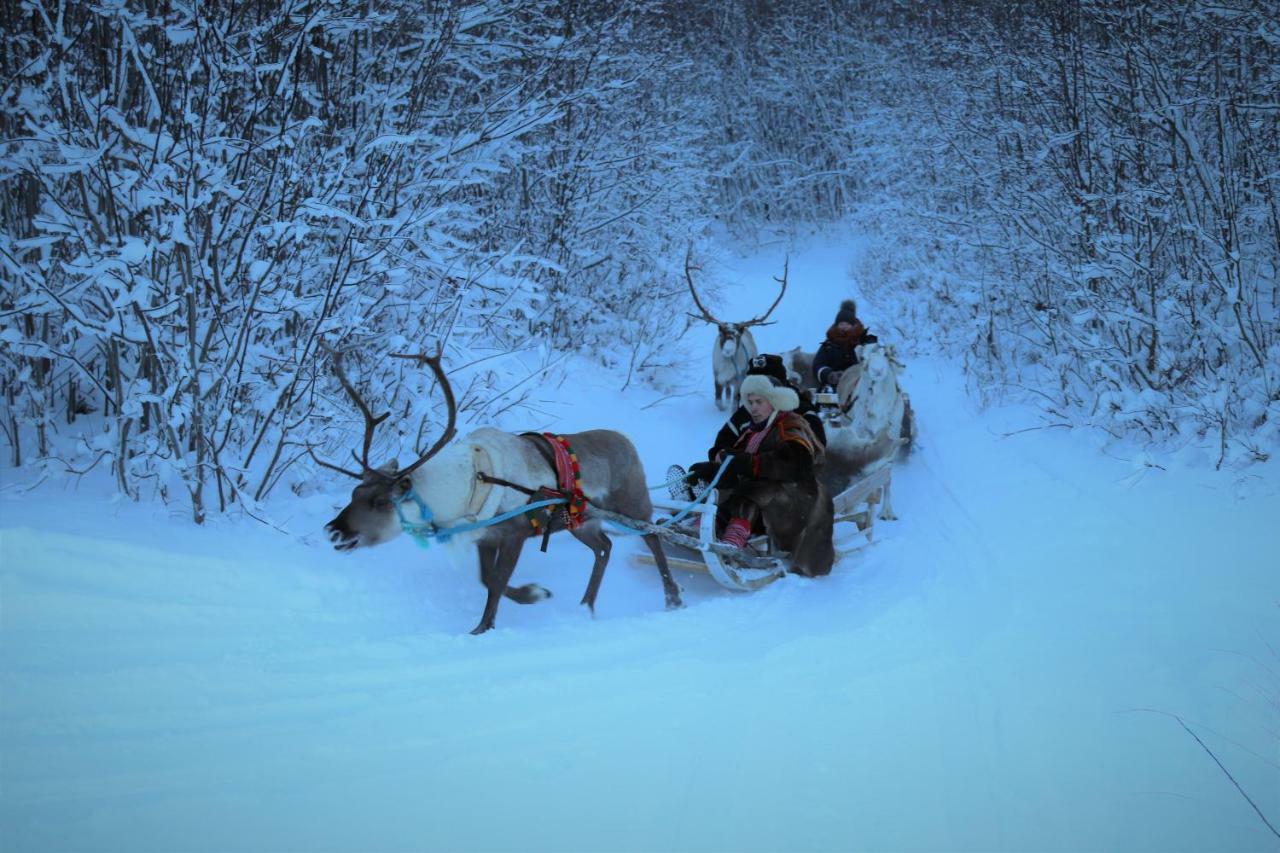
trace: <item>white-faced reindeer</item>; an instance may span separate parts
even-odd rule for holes
[[[337,551],[382,544],[402,532],[402,523],[418,531],[444,530],[499,516],[545,496],[539,490],[559,490],[554,450],[541,434],[512,434],[483,427],[450,444],[455,433],[456,403],[438,355],[397,356],[427,364],[435,374],[447,404],[447,426],[432,448],[403,470],[394,461],[375,469],[367,461],[374,430],[390,413],[375,418],[344,373],[338,355],[328,348],[340,382],[366,420],[362,454],[355,457],[362,471],[351,471],[313,457],[317,463],[360,480],[348,504],[325,528]],[[592,550],[595,559],[582,602],[594,613],[594,604],[611,551],[611,542],[590,510],[594,506],[644,522],[651,520],[652,508],[637,450],[624,435],[606,429],[564,435],[579,463],[581,491],[588,499],[584,520],[569,531]],[[488,592],[483,613],[473,635],[492,629],[501,596],[526,605],[551,595],[536,583],[514,588],[508,585],[526,539],[566,528],[566,515],[558,505],[533,511],[457,535],[473,539],[478,554],[480,580]],[[654,556],[662,581],[668,609],[681,606],[679,590],[671,576],[659,538],[651,532],[642,537]]]
[[[841,416],[827,428],[826,471],[829,487],[838,494],[850,480],[869,468],[908,449],[914,435],[914,427],[907,400],[898,383],[898,367],[889,348],[879,343],[869,343],[856,347],[858,362],[844,372],[837,389]],[[885,487],[880,518],[896,519],[890,502],[889,489]]]
[[[784,263],[784,273],[781,279],[775,278],[781,285],[780,292],[774,302],[763,315],[743,322],[733,323],[722,322],[713,316],[700,301],[691,276],[690,254],[686,253],[685,274],[691,296],[701,315],[689,315],[718,327],[718,335],[712,353],[713,375],[715,387],[715,401],[718,409],[736,410],[740,402],[738,398],[740,386],[747,373],[749,362],[759,352],[749,327],[768,324],[767,319],[784,296],[787,283],[787,265]]]

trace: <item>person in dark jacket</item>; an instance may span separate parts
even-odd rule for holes
[[[844,371],[857,363],[856,347],[863,344],[877,342],[877,336],[868,332],[856,314],[856,303],[850,298],[842,302],[831,327],[827,330],[826,337],[819,347],[813,362],[813,371],[819,387],[837,387]]]
[[[791,553],[791,571],[810,576],[829,574],[834,560],[832,537],[834,507],[821,475],[824,451],[805,418],[796,413],[800,394],[786,382],[766,373],[746,377],[740,388],[750,419],[729,450],[730,460],[718,484],[721,496],[717,518],[721,543],[743,549],[753,533],[766,532],[780,550]],[[691,466],[689,478],[710,481],[721,466],[717,461],[706,461]]]
[[[789,382],[787,371],[781,356],[773,354],[759,354],[751,359],[748,366],[748,375],[766,375],[790,386],[797,394],[799,403],[795,411],[804,418],[820,443],[825,447],[826,441],[825,430],[822,418],[808,396]],[[744,404],[738,407],[717,433],[713,444],[707,453],[707,460],[718,462],[737,440],[742,431],[752,420]]]

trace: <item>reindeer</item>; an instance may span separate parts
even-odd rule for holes
[[[481,427],[453,444],[457,406],[438,353],[434,356],[396,354],[431,367],[447,404],[447,424],[442,435],[427,452],[402,470],[394,460],[375,470],[367,460],[375,429],[390,413],[375,417],[344,373],[338,354],[326,346],[340,382],[366,420],[362,454],[351,453],[362,468],[358,473],[311,456],[318,464],[360,480],[348,504],[325,528],[336,550],[347,551],[391,541],[407,526],[417,530],[436,531],[497,517],[543,496],[538,490],[559,490],[555,454],[542,434],[513,434]],[[551,596],[536,583],[514,588],[508,585],[526,539],[567,528],[595,554],[593,568],[581,602],[592,612],[611,551],[611,541],[591,512],[592,506],[646,523],[653,513],[642,466],[633,445],[623,434],[608,430],[592,430],[563,436],[580,465],[580,490],[589,500],[579,527],[558,507],[521,514],[456,536],[473,540],[478,555],[480,581],[488,592],[483,613],[472,634],[481,634],[493,628],[498,605],[502,596],[525,605]],[[657,534],[649,533],[642,536],[653,555],[661,577],[668,610],[683,606]]]
[[[804,389],[817,389],[817,383],[813,368],[813,363],[817,353],[806,351],[801,347],[797,346],[780,354],[789,373],[796,381],[799,388]]]
[[[749,327],[770,324],[765,322],[785,294],[787,282],[787,266],[784,262],[784,273],[781,279],[775,278],[781,285],[780,292],[774,302],[763,315],[740,323],[726,323],[717,319],[704,307],[699,298],[691,276],[690,249],[685,258],[685,275],[691,295],[701,315],[688,315],[717,327],[718,335],[712,354],[716,406],[723,411],[728,403],[729,411],[736,410],[739,404],[738,396],[741,384],[747,373],[749,362],[759,352]]]
[[[891,349],[877,342],[857,346],[858,362],[843,373],[837,391],[841,415],[827,430],[826,480],[833,493],[838,493],[863,471],[908,449],[914,434],[914,426],[906,396],[901,390],[897,380],[899,364],[894,358]],[[880,518],[890,520],[895,518],[886,486]]]

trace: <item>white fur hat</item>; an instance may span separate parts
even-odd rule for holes
[[[794,411],[799,405],[800,400],[797,392],[791,387],[772,376],[761,374],[752,374],[745,378],[740,389],[740,397],[745,402],[747,395],[754,394],[767,399],[774,409],[780,411]]]

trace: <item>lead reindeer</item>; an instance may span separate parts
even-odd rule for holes
[[[430,450],[401,470],[394,461],[375,469],[367,463],[374,430],[390,413],[375,418],[344,373],[338,355],[326,346],[341,384],[366,419],[362,454],[351,454],[362,467],[359,473],[313,458],[323,466],[358,479],[349,503],[325,528],[336,550],[344,551],[381,544],[394,538],[406,528],[431,534],[516,511],[514,517],[456,535],[475,541],[480,579],[488,594],[475,635],[493,628],[501,597],[526,605],[551,595],[536,583],[514,588],[508,585],[526,539],[567,528],[594,553],[594,563],[582,601],[594,614],[594,606],[611,550],[611,541],[591,512],[591,505],[643,522],[651,520],[652,508],[640,461],[632,443],[618,431],[594,430],[562,436],[579,465],[579,490],[590,502],[576,519],[561,510],[518,512],[540,489],[561,490],[555,447],[541,434],[513,434],[483,427],[454,442],[456,411],[454,395],[437,355],[398,355],[431,367],[447,404],[447,426]],[[671,575],[659,538],[651,533],[642,537],[653,555],[661,577],[668,609],[681,607],[680,593]]]
[[[747,373],[750,360],[756,356],[758,352],[750,327],[770,324],[766,321],[785,293],[787,282],[787,266],[784,262],[784,277],[773,279],[781,284],[780,292],[774,302],[763,315],[740,323],[728,323],[718,320],[704,307],[699,298],[691,275],[690,252],[685,255],[685,275],[691,295],[701,315],[689,315],[717,327],[718,335],[712,354],[716,407],[723,410],[727,404],[730,411],[736,410],[740,402],[738,398],[740,386]]]

